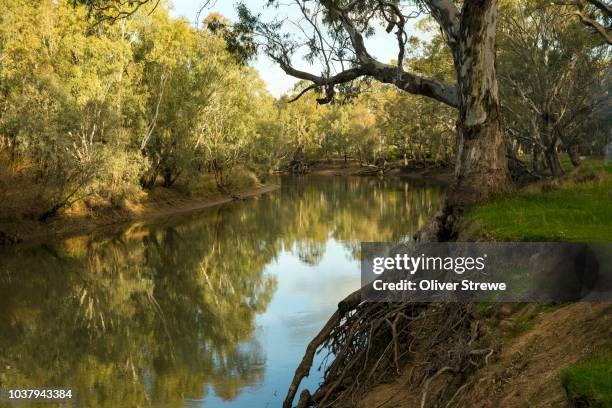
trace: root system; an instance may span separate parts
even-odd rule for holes
[[[319,369],[323,370],[323,380],[316,391],[303,390],[299,399],[298,408],[356,406],[362,395],[377,384],[391,381],[401,373],[407,380],[406,387],[413,387],[422,393],[420,406],[424,407],[455,398],[467,376],[477,368],[487,363],[494,350],[482,347],[482,333],[469,305],[459,304],[387,303],[361,302],[360,291],[346,297],[324,327],[308,346],[304,357],[297,369],[286,398],[283,407],[290,408],[303,378],[309,375],[316,353],[323,353],[323,362]],[[432,387],[433,383],[449,376],[443,384]]]

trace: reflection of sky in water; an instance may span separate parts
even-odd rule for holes
[[[395,179],[307,177],[282,179],[280,191],[263,197],[143,224],[139,223],[91,235],[42,244],[0,248],[0,381],[7,385],[31,388],[57,384],[75,389],[81,397],[76,408],[171,407],[279,407],[307,345],[337,307],[337,302],[359,286],[359,265],[352,255],[358,252],[358,241],[396,241],[408,237],[441,205],[440,189],[421,187]],[[304,384],[313,391],[322,374],[313,369],[312,376]]]
[[[349,250],[339,242],[331,239],[326,244],[324,256],[316,266],[310,266],[300,260],[297,255],[289,251],[283,251],[274,263],[267,266],[266,273],[277,276],[278,286],[273,298],[265,313],[257,317],[256,340],[263,348],[266,359],[266,368],[264,382],[254,387],[246,387],[235,400],[225,402],[214,394],[211,386],[204,401],[188,401],[186,407],[211,407],[224,406],[247,407],[279,407],[284,399],[287,390],[308,343],[320,329],[336,308],[338,301],[359,287],[360,278],[358,261],[353,258]],[[303,382],[311,391],[315,389],[321,375],[314,364],[309,378]]]

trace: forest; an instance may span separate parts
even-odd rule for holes
[[[275,170],[307,171],[308,165],[319,161],[338,159],[366,165],[413,165],[454,166],[456,148],[455,135],[456,117],[451,107],[367,78],[351,81],[330,104],[317,104],[305,81],[298,83],[293,93],[276,99],[269,95],[257,73],[249,64],[256,56],[254,37],[244,33],[244,27],[214,13],[204,17],[199,27],[169,16],[168,4],[142,6],[132,17],[93,24],[86,6],[63,1],[24,2],[5,0],[2,5],[0,87],[0,187],[3,191],[2,213],[46,220],[80,204],[92,209],[121,208],[128,200],[143,200],[158,186],[193,192],[206,184],[226,193],[249,174],[264,182]],[[497,64],[504,118],[506,147],[511,167],[521,167],[523,177],[562,176],[559,155],[567,154],[575,166],[581,155],[600,154],[610,137],[610,49],[601,37],[584,26],[578,18],[567,18],[571,7],[538,3],[534,1],[504,1],[501,6],[497,45]],[[410,71],[450,83],[454,82],[453,56],[429,18],[417,23],[430,39],[406,38],[410,49],[402,62]]]
[[[261,10],[236,0],[234,20],[214,10],[215,0],[203,0],[195,21],[175,15],[170,0],[0,0],[0,293],[0,386],[70,381],[90,406],[184,406],[187,399],[217,398],[226,402],[253,395],[286,407],[330,407],[383,406],[399,398],[407,407],[468,406],[497,396],[492,406],[606,406],[611,403],[610,304],[444,304],[362,302],[360,290],[333,294],[332,309],[321,307],[340,270],[357,271],[361,241],[517,241],[612,242],[612,36],[612,6],[602,0],[261,0]],[[263,58],[297,81],[292,90],[274,96],[256,66]],[[325,269],[324,284],[310,287],[306,297],[284,273],[302,270],[313,276]],[[265,343],[266,331],[279,322],[299,322],[282,346]],[[371,40],[385,32],[395,58],[378,60]],[[282,378],[267,395],[256,394],[270,372]],[[25,355],[25,349],[41,350],[44,357]],[[294,316],[277,311],[304,306]],[[318,378],[309,377],[320,362]]]
[[[249,67],[247,51],[229,49],[230,25],[222,16],[209,15],[198,30],[185,21],[170,18],[166,7],[158,7],[150,14],[145,8],[133,18],[110,25],[92,27],[84,7],[75,8],[66,2],[21,3],[15,0],[4,5],[2,19],[2,90],[0,135],[2,188],[11,199],[3,202],[3,214],[29,207],[25,201],[39,203],[30,215],[44,220],[80,202],[93,206],[121,207],[126,201],[159,186],[171,188],[178,183],[184,191],[210,182],[223,192],[248,171],[265,180],[270,173],[288,164],[296,151],[303,150],[313,159],[349,158],[372,164],[380,157],[432,157],[440,161],[450,161],[452,131],[446,111],[435,111],[427,101],[419,101],[418,109],[434,111],[436,138],[427,135],[425,124],[416,121],[416,112],[408,116],[400,108],[408,97],[380,87],[358,100],[319,107],[308,97],[291,104],[288,96],[276,100],[268,94],[256,71]],[[431,50],[432,56],[419,63],[430,67],[437,51]],[[414,129],[413,138],[407,139],[408,129]],[[30,194],[23,194],[24,185],[28,188]]]

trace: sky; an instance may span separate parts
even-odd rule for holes
[[[274,63],[264,56],[259,56],[254,65],[259,72],[269,91],[276,98],[292,89],[297,80],[287,75]],[[397,50],[394,36],[382,30],[366,40],[366,45],[370,53],[382,62],[388,62],[397,57]],[[172,0],[173,6],[172,15],[176,17],[184,17],[195,24],[197,14],[205,0]],[[202,13],[202,18],[213,12],[217,12],[233,20],[237,18],[233,0],[213,0],[213,4],[205,9]],[[272,11],[264,11],[264,5],[267,0],[244,0],[245,4],[254,12],[262,12],[264,17],[272,15]],[[292,62],[297,68],[306,70],[316,74],[320,74],[320,68],[309,66],[306,62],[296,60]],[[288,18],[296,15],[290,11],[282,11]]]

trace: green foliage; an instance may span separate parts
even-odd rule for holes
[[[213,172],[221,189],[236,166],[250,167],[251,150],[261,150],[257,143],[270,143],[258,132],[267,131],[267,119],[257,114],[259,106],[267,106],[268,112],[272,109],[272,102],[256,72],[228,51],[227,34],[205,28],[197,30],[185,21],[171,18],[165,4],[144,4],[133,12],[132,18],[92,27],[86,8],[73,2],[48,0],[24,4],[13,0],[0,0],[3,11],[0,30],[0,164],[9,170],[26,172],[28,178],[41,187],[39,199],[48,207],[39,217],[45,219],[83,199],[96,197],[120,206],[126,197],[134,196],[142,187],[151,188],[160,182],[170,188],[180,176],[195,183],[208,172]],[[263,162],[258,165],[269,166],[274,162]]]
[[[601,354],[595,355],[577,364],[570,367],[563,372],[561,378],[569,399],[577,403],[587,406],[601,408],[607,408],[612,407],[612,351],[609,350]]]
[[[310,158],[321,159],[354,159],[363,164],[373,164],[380,158],[388,161],[401,160],[406,165],[411,161],[422,162],[429,160],[439,163],[448,163],[453,155],[454,143],[454,123],[451,109],[442,107],[433,102],[398,91],[394,87],[380,84],[361,84],[362,94],[347,100],[338,100],[328,105],[318,105],[315,100],[317,96],[311,93],[306,94],[296,101],[288,103],[285,96],[279,102],[281,131],[286,133],[285,141],[290,145],[289,151],[294,151],[302,147]],[[295,95],[306,87],[304,83],[299,83],[294,91]],[[423,59],[417,58],[410,63],[426,65]]]
[[[564,184],[549,187],[545,185],[541,189],[525,191],[498,197],[491,202],[475,209],[467,215],[467,220],[481,224],[485,231],[495,239],[512,241],[531,240],[545,240],[579,242],[608,242],[612,240],[612,209],[609,204],[612,200],[612,177],[609,170],[603,167],[600,160],[585,161],[574,177]]]
[[[384,100],[384,105],[379,117],[380,126],[388,138],[390,144],[394,146],[397,158],[403,159],[407,163],[409,159],[421,162],[429,158],[439,162],[447,163],[452,162],[454,141],[454,122],[452,110],[423,98],[389,89]]]
[[[211,33],[221,36],[225,40],[227,50],[233,55],[238,63],[245,64],[255,58],[257,51],[257,45],[251,33],[252,31],[248,25],[243,22],[233,23],[223,16],[217,13],[211,13],[204,22]]]
[[[5,174],[20,168],[40,189],[39,200],[48,206],[42,218],[49,217],[83,199],[99,198],[116,205],[158,185],[173,187],[180,179],[181,189],[188,190],[213,176],[218,189],[226,191],[237,171],[248,169],[263,179],[290,162],[299,151],[309,159],[357,159],[362,165],[384,162],[451,164],[455,147],[455,121],[451,109],[383,84],[355,81],[345,87],[360,92],[347,92],[328,105],[318,105],[316,93],[307,90],[307,83],[299,83],[290,95],[273,100],[255,70],[247,65],[256,51],[245,9],[239,7],[240,23],[233,23],[217,13],[207,17],[199,30],[186,21],[170,17],[167,3],[71,0],[22,3],[16,0],[0,0],[3,11],[0,22],[0,162]],[[523,149],[529,149],[533,115],[522,99],[512,93],[507,77],[520,84],[533,102],[564,114],[558,118],[575,118],[556,127],[569,146],[579,139],[597,151],[606,140],[609,119],[603,110],[589,111],[595,95],[603,95],[603,88],[591,92],[609,61],[609,53],[573,19],[566,21],[557,9],[527,2],[504,3],[499,56],[509,133]],[[404,57],[407,70],[451,84],[456,75],[452,57],[441,34],[428,28],[429,20],[421,20],[418,28],[431,31],[426,43],[410,37],[412,52]],[[548,39],[545,56],[536,43],[517,43],[536,34]],[[102,14],[121,2],[124,6],[110,25]],[[520,38],[511,36],[510,20],[522,28]],[[534,17],[546,22],[544,26],[534,27]],[[533,64],[523,64],[524,56],[536,58]],[[549,32],[549,18],[555,22]],[[589,139],[586,133],[600,136]]]

